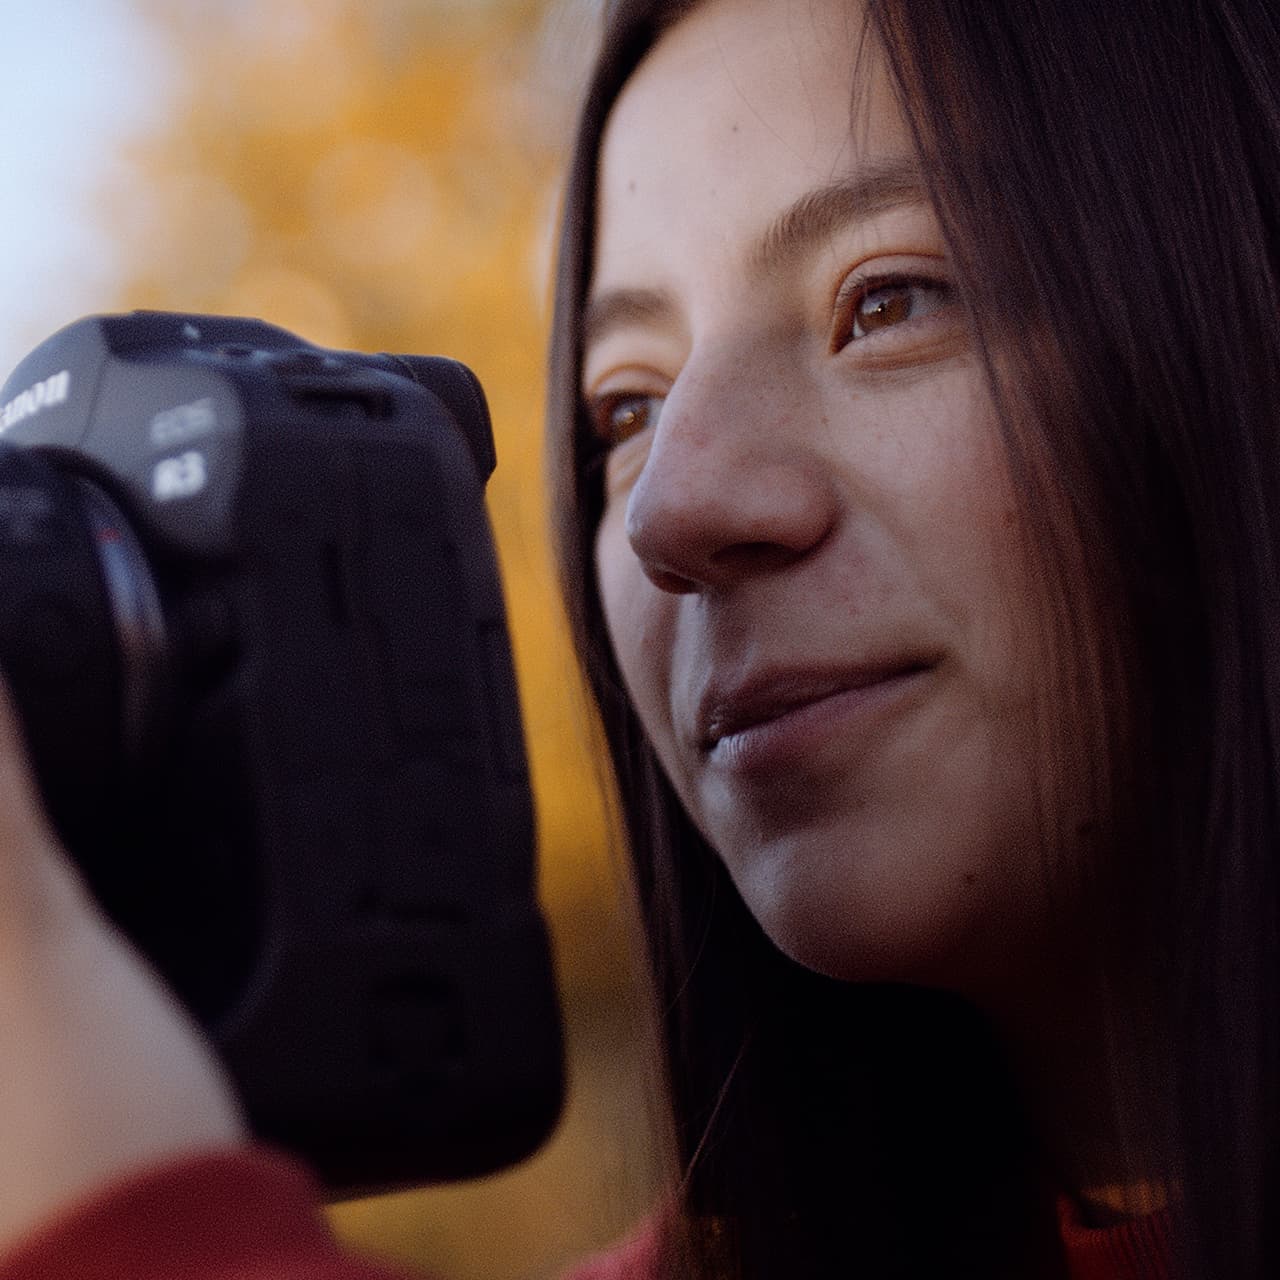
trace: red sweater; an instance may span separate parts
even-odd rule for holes
[[[155,1167],[107,1189],[41,1229],[0,1262],[0,1280],[408,1280],[407,1275],[343,1251],[331,1235],[321,1210],[317,1187],[308,1172],[284,1158],[260,1151],[226,1151]],[[1165,1213],[1100,1231],[1082,1227],[1065,1200],[1060,1220],[1072,1280],[1169,1280],[1169,1232]],[[655,1241],[652,1229],[574,1269],[565,1280],[643,1280],[652,1273]]]

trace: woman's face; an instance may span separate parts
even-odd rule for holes
[[[599,431],[611,442],[596,562],[610,637],[632,698],[670,781],[768,934],[796,959],[837,976],[978,985],[1013,978],[1043,930],[1043,871],[1036,814],[1034,702],[1039,630],[997,425],[951,278],[947,249],[921,183],[909,133],[870,46],[856,67],[863,14],[846,0],[707,0],[661,40],[618,98],[603,141],[596,250],[587,316],[583,390]]]

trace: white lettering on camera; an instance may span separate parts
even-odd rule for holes
[[[45,409],[65,403],[69,397],[70,385],[70,372],[63,370],[22,391],[6,403],[0,411],[0,435],[18,424]]]
[[[169,501],[194,496],[205,488],[207,481],[207,468],[205,455],[197,451],[188,451],[180,455],[163,459],[154,466],[152,477],[152,496],[157,501]]]
[[[153,445],[159,448],[166,448],[211,433],[217,426],[217,415],[212,398],[207,397],[163,411],[151,418],[150,438]]]

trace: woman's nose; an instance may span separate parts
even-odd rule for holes
[[[754,393],[749,383],[737,379],[730,394],[718,394],[713,383],[705,380],[687,392],[678,385],[668,395],[646,460],[628,498],[625,529],[647,576],[664,591],[687,593],[727,586],[747,576],[778,570],[804,557],[826,539],[839,514],[831,468],[825,467],[813,443],[819,434],[805,418],[804,397],[777,387],[763,394]]]

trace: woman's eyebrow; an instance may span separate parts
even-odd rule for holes
[[[861,167],[858,172],[805,192],[776,218],[747,251],[751,270],[763,274],[780,269],[851,222],[861,221],[902,205],[929,205],[929,199],[916,157],[903,155],[887,157]],[[635,325],[657,327],[672,326],[677,322],[678,310],[674,297],[667,290],[644,288],[609,289],[587,300],[583,315],[583,352],[616,330]]]
[[[674,299],[666,290],[641,288],[620,288],[606,291],[588,300],[583,313],[583,350],[587,350],[615,330],[635,325],[660,325],[673,323],[678,309]]]
[[[780,214],[756,241],[747,254],[750,267],[759,274],[770,273],[790,263],[849,223],[862,221],[902,205],[929,205],[929,199],[918,162],[913,155],[890,156],[861,167],[856,173],[835,180],[805,193]]]

